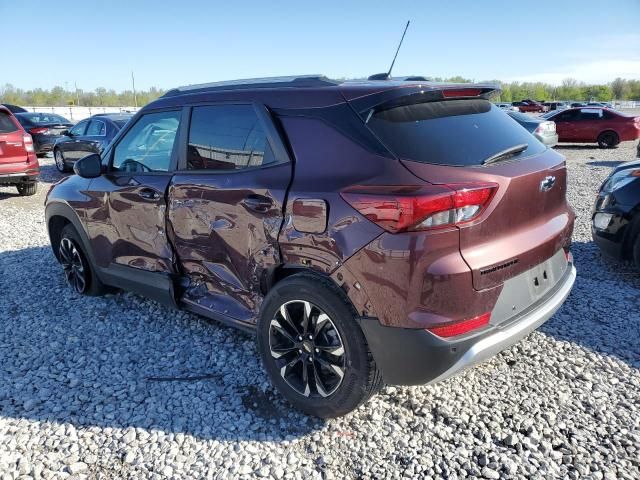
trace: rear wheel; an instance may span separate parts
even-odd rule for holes
[[[597,141],[599,146],[602,148],[611,148],[619,144],[620,142],[619,138],[616,132],[611,131],[607,131],[601,133],[598,137]]]
[[[64,159],[64,157],[60,149],[56,149],[54,152],[54,158],[56,167],[61,173],[65,173],[69,171],[69,169],[66,165]]]
[[[97,276],[94,270],[81,246],[82,244],[76,231],[72,225],[68,225],[63,228],[58,248],[58,258],[62,266],[68,285],[79,294],[93,296],[101,295],[105,292],[105,288]]]
[[[37,183],[35,182],[28,182],[30,183],[25,183],[16,185],[19,195],[24,196],[31,196],[37,193]]]
[[[257,339],[259,350],[264,366],[274,385],[293,406],[308,414],[325,418],[336,417],[348,413],[366,401],[382,387],[382,379],[370,352],[364,336],[356,321],[353,309],[344,297],[330,281],[307,274],[300,274],[288,278],[277,284],[265,298],[257,328]]]

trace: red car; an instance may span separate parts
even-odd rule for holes
[[[513,102],[512,105],[518,108],[522,112],[538,113],[547,112],[549,109],[549,107],[542,104],[533,100],[524,100],[520,102]]]
[[[26,196],[35,194],[37,190],[37,179],[39,172],[39,165],[31,135],[25,131],[11,111],[4,106],[0,106],[0,185],[11,185],[16,187],[20,195]]]
[[[628,116],[610,109],[595,107],[582,107],[559,111],[555,111],[543,116],[547,120],[556,122],[556,129],[560,142],[598,143],[601,148],[608,148],[616,146],[622,141],[634,141],[640,137],[640,117]]]

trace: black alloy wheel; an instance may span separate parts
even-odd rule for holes
[[[332,394],[340,387],[345,371],[345,349],[339,333],[331,318],[319,307],[305,300],[293,300],[282,304],[270,322],[269,337],[270,354],[275,359],[282,378],[293,390],[306,397],[326,397]]]
[[[65,237],[60,241],[59,252],[59,256],[67,282],[77,293],[82,294],[86,292],[88,284],[86,272],[87,272],[87,267],[78,249],[74,243],[70,238]]]

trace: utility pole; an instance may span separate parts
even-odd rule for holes
[[[134,101],[134,105],[137,109],[137,99],[135,85],[135,80],[133,71],[131,71],[132,86],[133,90]]]
[[[79,106],[79,94],[77,84],[77,82],[74,82],[76,97],[76,106]]]

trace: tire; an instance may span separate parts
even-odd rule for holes
[[[105,287],[96,275],[95,271],[82,247],[82,243],[78,234],[72,225],[66,225],[63,229],[61,233],[60,241],[58,245],[58,258],[62,266],[68,284],[75,292],[81,295],[96,296],[103,295],[106,291]]]
[[[30,183],[25,183],[16,185],[19,195],[24,196],[31,196],[36,194],[38,185],[37,182],[28,182]]]
[[[632,254],[633,252],[632,258],[637,271],[640,273],[640,233],[636,238],[633,247]]]
[[[620,142],[619,137],[617,133],[612,131],[605,131],[600,134],[597,139],[598,144],[600,148],[611,148],[617,146]]]
[[[66,173],[70,171],[69,167],[65,164],[64,157],[61,150],[59,149],[55,149],[54,152],[54,158],[56,167],[60,173]]]
[[[356,320],[356,312],[342,293],[330,280],[306,273],[291,276],[276,284],[267,295],[263,303],[257,327],[257,343],[260,356],[273,385],[294,407],[309,415],[325,418],[333,418],[349,413],[377,393],[382,386],[382,377],[369,350],[365,337]],[[305,317],[308,328],[304,328]],[[288,316],[284,316],[283,307]]]

